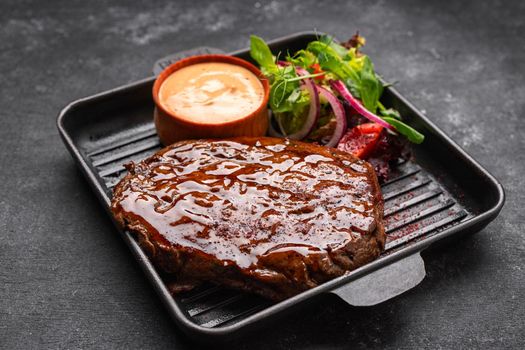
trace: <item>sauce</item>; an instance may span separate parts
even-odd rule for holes
[[[268,138],[246,138],[220,141],[194,141],[175,144],[129,169],[134,175],[117,194],[113,201],[113,212],[122,211],[145,226],[165,243],[187,247],[201,251],[226,263],[233,262],[241,268],[257,268],[259,258],[280,252],[294,252],[304,255],[313,252],[328,252],[342,247],[374,230],[377,223],[374,203],[378,202],[369,168],[361,161],[351,162],[337,156],[331,157],[329,149],[318,146],[318,155],[297,148],[294,142]]]
[[[261,106],[264,96],[264,88],[258,77],[246,68],[234,64],[213,62],[195,64],[179,69],[165,79],[159,90],[159,96],[160,104],[169,112],[184,120],[205,124],[220,124],[242,119],[255,111]]]

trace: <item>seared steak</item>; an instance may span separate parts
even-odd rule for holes
[[[299,293],[365,264],[378,257],[384,246],[385,236],[382,218],[383,202],[376,176],[370,164],[338,150],[306,143],[273,138],[245,138],[222,140],[204,140],[179,142],[136,164],[127,164],[129,172],[115,188],[112,203],[112,212],[122,227],[136,234],[140,244],[162,271],[173,276],[180,287],[206,281],[255,293],[277,301]]]

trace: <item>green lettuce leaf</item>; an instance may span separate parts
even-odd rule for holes
[[[389,117],[382,117],[385,121],[395,127],[398,132],[406,137],[410,141],[414,143],[419,144],[423,142],[425,138],[423,134],[419,133],[419,132],[403,122],[397,119]]]
[[[275,62],[275,59],[270,49],[266,43],[263,39],[255,35],[251,35],[250,40],[250,54],[253,59],[258,63],[262,71],[266,76],[270,76],[276,74],[278,71],[278,67]]]

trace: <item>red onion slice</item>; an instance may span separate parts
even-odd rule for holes
[[[315,85],[311,78],[306,78],[302,80],[304,86],[308,92],[310,96],[310,104],[309,108],[308,115],[300,130],[292,134],[286,136],[287,138],[295,140],[301,140],[308,136],[313,129],[316,125],[319,117],[320,106],[318,93]],[[300,67],[296,67],[296,71],[299,76],[310,75],[307,71]]]
[[[379,124],[390,130],[395,131],[395,128],[381,118],[366,109],[356,98],[352,96],[350,92],[342,81],[338,80],[330,82],[332,87],[361,115],[371,121]]]
[[[323,87],[317,86],[317,89],[320,95],[326,99],[330,104],[336,118],[336,127],[334,132],[330,140],[325,146],[330,147],[336,147],[342,137],[347,129],[347,123],[346,116],[343,105],[333,93]]]

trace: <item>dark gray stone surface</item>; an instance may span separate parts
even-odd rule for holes
[[[176,329],[59,139],[55,124],[56,113],[69,101],[148,76],[153,62],[160,57],[187,48],[205,45],[231,50],[247,46],[249,34],[256,33],[268,39],[297,31],[316,29],[344,38],[358,29],[369,39],[366,49],[387,79],[399,81],[399,89],[503,183],[507,190],[507,202],[500,216],[483,231],[425,256],[428,275],[420,286],[386,303],[370,308],[350,308],[334,297],[326,297],[269,328],[229,346],[249,349],[262,348],[525,348],[524,204],[525,48],[525,3],[520,1],[455,2],[429,1],[363,1],[219,2],[183,1],[150,4],[90,1],[27,1],[3,0],[0,6],[1,89],[0,164],[1,184],[0,215],[0,348],[192,348],[192,344]]]

